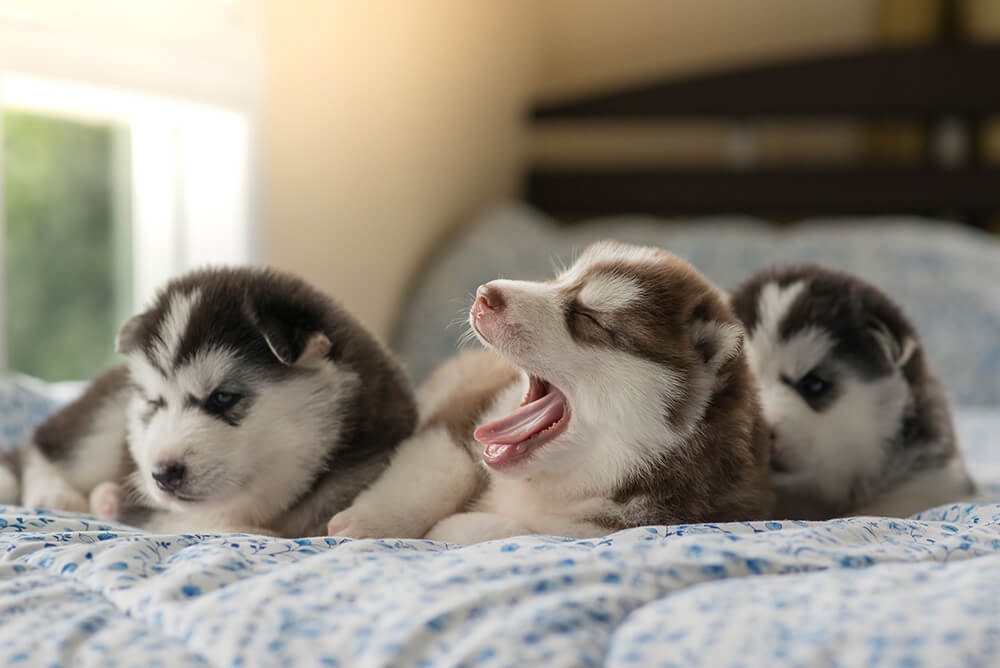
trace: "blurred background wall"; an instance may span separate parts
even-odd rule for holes
[[[871,42],[876,35],[878,2],[867,0],[800,2],[793,0],[765,0],[757,3],[738,0],[626,0],[617,4],[599,0],[539,0],[536,19],[540,25],[535,93],[539,99],[551,99],[640,79],[737,65],[748,60],[761,60],[855,47]]]
[[[877,0],[628,0],[612,3],[601,0],[509,0],[489,2],[430,0],[344,2],[267,0],[264,15],[264,65],[263,164],[264,245],[268,261],[296,270],[332,292],[381,335],[388,334],[408,281],[430,250],[446,232],[487,201],[515,194],[518,160],[524,151],[574,151],[594,140],[585,137],[527,138],[522,135],[518,116],[528,103],[670,72],[683,73],[745,61],[853,47],[875,40],[878,32]],[[711,139],[685,132],[659,141],[699,145]],[[643,137],[635,137],[635,145],[649,144]]]
[[[371,0],[344,2],[267,0],[265,18],[265,70],[263,164],[266,258],[270,263],[296,270],[337,296],[367,324],[385,336],[407,282],[436,240],[483,202],[513,193],[516,174],[520,110],[530,94],[536,26],[526,1],[472,2],[465,0]]]
[[[529,127],[523,114],[532,105],[673,74],[679,76],[867,45],[931,40],[941,29],[941,7],[952,1],[963,8],[962,32],[980,40],[1000,37],[1000,0],[244,0],[0,0],[0,251],[0,366],[50,378],[83,377],[116,359],[110,346],[117,323],[147,302],[159,285],[183,270],[208,263],[264,262],[297,272],[338,298],[381,336],[388,337],[408,287],[433,250],[490,202],[517,197],[523,164],[532,163],[732,163],[742,129],[704,121]],[[919,155],[927,135],[921,127],[833,122],[794,124],[763,121],[753,127],[754,160],[814,162]],[[1000,129],[986,131],[987,154],[1000,155]],[[91,341],[85,356],[72,341]],[[67,360],[54,360],[53,350],[66,350]]]

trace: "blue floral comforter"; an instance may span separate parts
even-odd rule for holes
[[[320,538],[287,541],[248,536],[150,536],[81,519],[5,510],[0,571],[0,664],[7,666],[92,665],[96,666],[409,665],[530,666],[643,665],[686,666],[869,665],[908,666],[995,665],[1000,653],[1000,506],[956,506],[907,521],[861,518],[811,524],[786,522],[639,528],[589,542],[530,537],[459,548],[419,541],[342,541]]]
[[[597,666],[747,666],[862,665],[903,667],[996,665],[1000,659],[1000,503],[937,508],[907,520],[856,518],[819,523],[779,522],[637,528],[595,540],[526,537],[465,547],[418,541],[281,540],[247,535],[151,535],[75,515],[32,512],[16,507],[0,508],[0,666]],[[1000,481],[1000,414],[994,411],[961,412],[958,420],[972,467],[983,481]]]

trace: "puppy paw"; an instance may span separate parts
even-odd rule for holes
[[[327,535],[331,536],[360,539],[373,537],[373,527],[362,521],[360,515],[353,506],[334,515],[329,521],[327,525]]]
[[[103,520],[114,521],[119,519],[124,495],[122,487],[118,483],[108,481],[98,484],[91,492],[89,501],[90,513]]]
[[[440,521],[431,528],[424,537],[429,540],[462,544],[471,544],[533,533],[515,520],[494,514],[477,512],[456,513]]]
[[[395,538],[418,537],[400,526],[384,513],[371,512],[362,507],[352,506],[333,516],[327,525],[327,534],[332,536],[357,539],[372,538]]]
[[[38,509],[61,510],[84,513],[89,512],[89,503],[82,493],[66,485],[56,484],[45,490],[37,493],[25,493],[24,506]]]

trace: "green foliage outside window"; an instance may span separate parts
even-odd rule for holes
[[[10,110],[3,115],[4,243],[5,307],[3,315],[8,368],[48,380],[87,379],[114,361],[113,342],[116,329],[122,317],[128,286],[128,246],[121,220],[120,147],[123,132],[113,127],[83,123]]]

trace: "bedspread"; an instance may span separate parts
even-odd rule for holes
[[[380,665],[571,666],[885,665],[890,666],[994,665],[1000,653],[1000,505],[958,505],[929,511],[917,519],[854,518],[820,523],[776,522],[637,528],[592,541],[529,536],[461,548],[425,541],[356,541],[322,538],[283,540],[244,535],[206,536],[153,536],[83,518],[3,510],[0,543],[0,661],[3,665],[184,666],[373,666]]]

